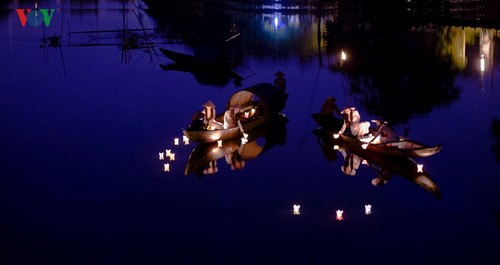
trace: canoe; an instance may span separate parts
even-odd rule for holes
[[[168,49],[163,48],[159,48],[162,54],[174,62],[185,66],[189,66],[195,68],[205,68],[209,69],[214,67],[217,68],[232,68],[237,66],[241,64],[240,62],[236,61],[228,60],[220,58],[208,58],[212,56],[211,54],[205,56],[199,55],[194,55],[178,52]],[[160,65],[164,68],[166,65]]]
[[[370,149],[363,149],[357,142],[349,140],[349,137],[344,137],[334,138],[328,130],[322,128],[313,130],[314,135],[318,136],[318,140],[324,150],[334,150],[342,148],[353,154],[358,156],[367,162],[370,167],[377,167],[380,169],[402,177],[423,188],[427,191],[434,195],[435,198],[440,199],[443,198],[438,187],[434,181],[425,170],[426,169],[419,170],[418,165],[414,160],[408,157],[400,156],[388,155],[385,153]],[[329,161],[330,159],[330,153],[325,153],[325,155]]]
[[[319,113],[315,113],[311,114],[311,116],[320,127],[323,128],[330,130],[333,132],[338,132],[341,128],[343,126],[343,122],[344,122],[342,118],[337,118],[336,116],[332,115],[323,115]]]
[[[187,162],[184,173],[185,175],[194,174],[201,176],[208,174],[212,174],[217,172],[207,170],[212,165],[210,164],[219,159],[223,158],[237,151],[242,161],[254,159],[276,145],[280,145],[284,144],[286,136],[286,124],[289,120],[281,115],[277,115],[268,126],[261,126],[252,130],[246,131],[247,135],[247,143],[242,144],[241,138],[237,137],[221,141],[220,143],[198,143],[191,153]],[[220,162],[216,164],[220,168]]]
[[[240,126],[224,129],[217,129],[211,130],[203,129],[197,130],[183,129],[183,134],[191,140],[200,143],[209,143],[243,136],[243,132],[252,130],[260,126],[264,126],[284,109],[288,95],[282,95],[271,83],[261,83],[235,92],[229,99],[225,110],[238,106],[242,109],[235,119],[240,122],[243,131],[242,133]],[[215,121],[223,123],[224,111],[216,116]],[[245,112],[251,112],[252,108],[256,114],[245,116]]]
[[[430,146],[408,138],[400,136],[399,141],[376,144],[372,143],[367,146],[367,149],[371,151],[378,152],[388,155],[407,157],[426,157],[431,156],[437,153],[442,149],[442,145],[440,144],[434,146]],[[323,116],[318,113],[310,114],[320,127],[330,132],[332,136],[339,131],[343,124],[343,120],[333,116]],[[360,148],[366,143],[345,132],[343,135],[339,135],[343,141],[349,142],[350,144],[359,146]]]

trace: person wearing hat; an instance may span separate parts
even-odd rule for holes
[[[275,73],[275,75],[276,77],[274,81],[274,85],[278,90],[279,91],[283,94],[287,93],[286,92],[286,79],[284,78],[285,74],[283,72],[279,71]]]
[[[371,121],[376,124],[377,128],[375,134],[374,133],[372,140],[367,144],[374,143],[385,143],[399,141],[399,136],[392,127],[391,127],[384,121],[376,119]]]
[[[336,100],[334,97],[330,96],[328,96],[325,100],[320,111],[320,114],[323,115],[327,115],[329,116],[334,115],[334,112],[338,114],[340,116],[342,116],[341,112],[336,104]]]

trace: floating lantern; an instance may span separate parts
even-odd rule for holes
[[[345,51],[342,50],[341,53],[341,60],[344,61],[347,59],[347,53],[346,55]]]
[[[159,160],[164,160],[164,153],[163,152],[159,152]]]
[[[418,164],[417,167],[417,172],[419,173],[423,173],[423,164]]]
[[[169,172],[170,171],[170,167],[169,163],[165,163],[167,164],[164,164],[164,172]]]
[[[336,220],[340,220],[339,221],[343,220],[343,210],[337,210],[336,213]]]
[[[172,155],[171,154],[171,149],[166,149],[165,155],[168,156]]]
[[[371,214],[371,210],[372,206],[369,204],[367,205],[365,205],[365,213],[366,215],[370,215]]]
[[[222,140],[218,140],[217,143],[218,147],[222,147]]]
[[[295,205],[294,203],[293,208],[293,214],[296,215],[300,215],[300,205]]]
[[[480,61],[480,71],[483,72],[485,71],[485,59],[484,54],[481,54]]]
[[[339,138],[339,134],[333,134],[334,139],[338,139]]]
[[[174,145],[179,145],[179,138],[175,138],[174,141]]]
[[[189,145],[189,138],[188,137],[184,135],[183,138],[184,145]]]
[[[175,155],[176,154],[172,153],[169,155],[170,161],[174,161],[175,159]]]

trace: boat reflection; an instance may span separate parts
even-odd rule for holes
[[[247,137],[244,139],[237,137],[217,142],[205,143],[199,143],[192,151],[185,169],[185,175],[194,174],[200,177],[205,175],[218,173],[218,160],[224,158],[225,163],[233,170],[243,169],[247,160],[255,159],[267,150],[277,145],[280,146],[286,143],[287,130],[286,127],[288,120],[284,115],[276,115],[268,126],[261,126],[247,132]]]
[[[332,133],[322,128],[313,130],[313,134],[317,136],[318,141],[328,161],[333,161],[337,159],[340,152],[344,158],[344,162],[341,168],[342,172],[347,175],[355,175],[361,166],[367,166],[376,172],[376,177],[372,179],[373,186],[381,186],[387,183],[394,175],[398,175],[416,184],[432,194],[439,200],[442,198],[439,188],[424,169],[412,159],[407,157],[386,155],[382,153],[372,151],[368,149],[364,149],[347,141],[340,137],[338,138],[333,137]]]

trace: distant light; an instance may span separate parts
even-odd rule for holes
[[[184,145],[189,145],[189,138],[188,137],[184,135],[183,138]]]
[[[168,156],[172,155],[171,154],[171,149],[166,149],[165,151],[165,155]]]
[[[166,172],[170,171],[170,167],[169,163],[165,163],[167,164],[164,164],[164,172]]]
[[[218,147],[222,147],[222,140],[218,140],[217,143]]]
[[[423,173],[423,164],[418,164],[417,167],[417,172],[419,173]]]
[[[367,205],[365,205],[365,213],[366,215],[370,215],[371,214],[371,210],[372,206],[369,204]]]
[[[277,17],[275,17],[274,20],[274,24],[275,28],[278,28],[279,22]]]
[[[176,154],[172,153],[169,155],[170,161],[174,161],[175,159],[175,155]]]
[[[336,220],[340,220],[339,221],[343,220],[343,210],[337,210],[336,213]]]
[[[484,54],[481,54],[480,63],[480,71],[483,72],[485,71],[485,61]]]
[[[362,148],[365,149],[368,147],[368,143],[364,143],[366,144],[362,144]]]
[[[294,203],[293,208],[293,214],[296,215],[300,215],[300,205],[295,205]]]
[[[347,59],[347,55],[342,49],[341,54],[341,60],[344,61]]]
[[[175,138],[174,141],[174,145],[179,145],[179,138]]]
[[[333,134],[334,139],[335,139],[339,138],[339,134]]]
[[[159,152],[159,160],[164,160],[164,153],[163,152]]]
[[[334,145],[333,148],[335,150],[339,150],[340,149],[339,145]]]

